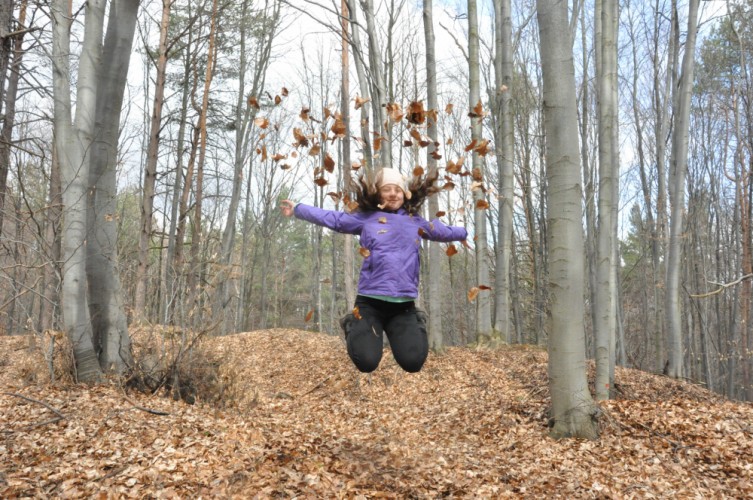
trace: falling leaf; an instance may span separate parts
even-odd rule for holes
[[[413,146],[413,142],[410,140],[404,140],[403,143],[403,147],[411,147]]]
[[[473,287],[467,292],[468,300],[469,302],[473,302],[479,294],[480,290],[478,287]]]
[[[362,164],[362,162],[360,161],[352,161],[351,164],[351,169],[353,170],[357,170],[361,168]]]
[[[452,114],[454,105],[452,103],[448,103],[445,108],[445,113],[449,115],[450,114]]]
[[[262,129],[267,129],[269,125],[269,120],[265,117],[258,117],[254,119],[254,124],[258,127]]]
[[[308,108],[304,107],[299,114],[299,117],[306,122],[308,122],[310,118],[310,108]]]
[[[275,163],[281,161],[279,160],[286,159],[287,157],[287,155],[279,154],[281,153],[275,153],[271,158]]]
[[[267,150],[266,145],[263,145],[261,149],[261,161],[263,162],[267,160]]]
[[[411,137],[417,141],[419,141],[421,140],[421,136],[420,132],[416,129],[415,128],[411,129],[409,133]]]
[[[295,140],[294,146],[299,147],[308,146],[309,144],[308,138],[305,136],[300,128],[294,128],[293,132]]]
[[[314,179],[314,182],[317,186],[322,187],[326,186],[328,183],[328,181],[323,177],[318,177]]]
[[[248,106],[256,108],[256,109],[260,109],[259,102],[258,104],[258,99],[254,96],[249,96],[248,101]]]
[[[459,252],[454,244],[450,244],[447,249],[446,251],[446,255],[449,257],[451,257]]]
[[[482,182],[483,180],[483,173],[481,169],[477,167],[473,169],[472,173],[472,177],[474,181]]]
[[[418,230],[418,235],[422,238],[426,239],[429,235],[426,230],[422,229],[424,228],[419,227]]]
[[[478,289],[483,291],[486,290],[491,290],[491,287],[490,287],[486,285],[479,285]]]
[[[440,218],[446,215],[446,212],[442,211],[439,211],[434,215],[438,218]]]
[[[490,207],[489,203],[485,200],[477,200],[475,206],[476,209],[481,210],[485,210],[489,208]]]
[[[468,115],[469,117],[476,118],[482,118],[486,115],[485,114],[483,110],[483,106],[481,100],[479,100],[472,110]]]
[[[362,98],[357,95],[354,99],[355,103],[355,108],[356,110],[360,109],[363,104],[370,101],[370,98]]]
[[[289,93],[288,89],[286,87],[282,87],[281,92],[281,93],[283,97],[287,97]]]
[[[438,160],[442,159],[442,155],[437,151],[439,150],[434,150],[431,154],[431,155],[434,160]]]
[[[340,194],[335,192],[330,192],[326,194],[336,203],[336,204],[340,202],[340,198],[341,198]]]
[[[352,309],[352,313],[357,321],[362,319],[362,317],[358,306],[356,306]]]
[[[423,106],[423,102],[419,101],[414,101],[409,104],[408,110],[407,121],[410,123],[419,125],[424,123],[426,118],[425,113]]]
[[[332,114],[331,110],[327,107],[324,107],[323,110],[324,119],[327,120]]]
[[[464,149],[465,152],[469,152],[475,149],[478,141],[476,140],[478,139],[473,139],[470,144],[467,145]]]
[[[347,132],[347,127],[346,127],[341,115],[339,113],[335,116],[335,120],[330,130],[337,138],[344,138]]]
[[[383,216],[378,218],[378,222],[381,224],[386,224],[387,222],[387,218]]]
[[[381,150],[381,145],[384,140],[381,136],[377,136],[374,140],[373,144],[373,148],[375,152],[377,152]]]
[[[319,143],[315,143],[310,149],[308,153],[309,156],[318,156],[321,150],[321,147]]]
[[[334,171],[335,163],[334,159],[331,157],[329,153],[328,152],[325,156],[324,161],[324,168],[327,172],[331,173]]]
[[[442,186],[442,190],[444,190],[449,191],[454,189],[455,185],[453,182],[449,181]]]
[[[279,95],[275,95],[274,101],[275,105],[279,105],[282,101],[282,99]]]
[[[438,113],[436,109],[432,109],[427,111],[426,116],[427,114],[427,119],[435,124],[438,122]]]
[[[370,252],[367,248],[363,247],[360,247],[359,250],[360,255],[365,258],[369,257],[370,256]]]
[[[291,165],[287,164],[281,164],[280,167],[283,170],[287,170],[291,168]]]
[[[314,310],[312,309],[306,314],[305,319],[304,321],[307,323],[311,320],[314,314]]]
[[[488,154],[490,147],[490,141],[486,139],[480,141],[474,149],[480,156],[485,156]]]
[[[413,176],[416,177],[421,177],[424,173],[424,169],[420,166],[418,166],[413,169]]]
[[[401,121],[404,115],[401,106],[397,103],[389,103],[385,106],[389,117],[392,122],[396,123]]]

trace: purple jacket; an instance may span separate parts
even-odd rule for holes
[[[364,257],[358,285],[358,293],[364,295],[380,295],[394,297],[417,298],[418,292],[420,261],[419,253],[421,238],[445,242],[466,240],[467,232],[465,228],[445,225],[437,219],[429,222],[419,216],[410,215],[402,208],[395,213],[376,211],[347,213],[338,211],[326,210],[298,203],[293,211],[296,217],[333,230],[338,232],[359,235],[361,246],[368,250],[368,255]]]

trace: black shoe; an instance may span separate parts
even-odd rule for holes
[[[418,322],[424,326],[425,327],[427,327],[428,323],[428,314],[422,309],[416,308],[415,311]]]
[[[356,319],[355,315],[353,313],[349,313],[344,316],[340,318],[339,323],[344,333],[346,341],[348,336],[349,331],[352,324]]]

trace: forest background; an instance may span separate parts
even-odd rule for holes
[[[2,16],[3,125],[0,146],[2,329],[7,334],[65,331],[73,343],[79,379],[129,365],[129,324],[171,325],[186,335],[220,335],[277,326],[338,333],[337,319],[351,308],[360,256],[357,241],[316,227],[282,220],[278,200],[288,197],[333,209],[346,209],[350,199],[345,178],[389,164],[411,177],[439,167],[442,192],[426,206],[427,217],[469,227],[475,250],[425,244],[421,304],[429,310],[432,347],[500,342],[547,345],[551,352],[563,351],[560,335],[599,363],[597,397],[609,397],[615,364],[693,380],[731,398],[753,400],[751,337],[753,118],[751,59],[753,9],[744,2],[575,2],[558,9],[555,2],[475,2],[360,1],[108,2],[39,2],[3,1]],[[561,107],[573,112],[561,121],[549,122]],[[558,174],[576,172],[565,190]],[[559,366],[583,368],[578,355]],[[564,151],[569,164],[556,163],[553,154]]]

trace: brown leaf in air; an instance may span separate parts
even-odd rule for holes
[[[378,218],[378,222],[381,224],[386,224],[387,222],[387,218],[383,216]]]
[[[445,108],[445,113],[448,114],[452,114],[454,105],[452,103],[448,103]]]
[[[258,99],[254,96],[249,96],[248,101],[248,106],[252,107],[256,109],[260,109],[259,102],[258,104]]]
[[[281,164],[280,167],[283,170],[287,170],[291,168],[291,165],[289,164]]]
[[[309,139],[305,136],[300,128],[293,128],[293,132],[295,140],[294,145],[296,147],[303,147],[309,145]]]
[[[469,117],[476,118],[481,118],[485,116],[485,112],[483,110],[483,106],[481,100],[479,100],[472,110],[468,115]]]
[[[398,103],[388,103],[386,106],[387,113],[391,121],[395,123],[401,121],[404,115],[403,111],[401,107]]]
[[[318,177],[314,179],[314,182],[317,186],[322,187],[326,186],[328,183],[328,181],[323,177]]]
[[[287,155],[279,154],[281,153],[275,153],[271,158],[275,163],[281,161],[279,160],[286,159],[287,157]]]
[[[490,287],[486,285],[479,285],[479,290],[491,290],[491,287]]]
[[[319,143],[315,143],[317,144],[312,145],[308,153],[309,156],[318,156],[321,150],[321,147]]]
[[[403,147],[411,147],[413,146],[413,142],[410,140],[404,140],[403,143]]]
[[[370,98],[362,98],[357,95],[354,99],[355,103],[355,108],[356,110],[360,109],[363,104],[370,101]]]
[[[408,110],[407,121],[413,124],[420,125],[424,123],[426,118],[426,113],[423,107],[423,102],[419,101],[414,101],[409,104]]]
[[[421,166],[416,166],[413,170],[413,172],[412,173],[414,177],[420,177],[424,174],[424,170]]]
[[[362,257],[366,258],[370,256],[370,252],[367,248],[363,247],[360,247],[359,249],[359,253]]]
[[[473,302],[479,294],[480,290],[478,287],[473,287],[468,291],[467,295],[468,299],[469,302]]]
[[[289,94],[289,92],[287,88],[286,87],[282,87],[281,91],[281,95],[284,97],[287,97]]]
[[[310,118],[310,108],[308,108],[304,107],[299,114],[299,117],[306,122],[308,122]]]
[[[450,244],[447,249],[446,251],[446,255],[449,257],[451,257],[459,252],[454,244]]]
[[[331,128],[331,132],[338,138],[344,138],[347,132],[347,127],[346,127],[341,115],[339,113],[335,116],[335,120]]]
[[[485,210],[489,208],[490,207],[489,203],[485,200],[477,200],[475,205],[476,209],[481,210]]]
[[[488,154],[490,147],[490,141],[486,139],[483,139],[478,143],[474,149],[480,156],[485,156]]]
[[[262,129],[267,129],[269,125],[269,120],[265,117],[258,117],[254,119],[254,124],[258,127]]]
[[[473,139],[470,144],[467,145],[464,149],[465,152],[469,152],[475,149],[478,141],[476,140],[478,139]]]
[[[324,168],[327,172],[331,173],[334,171],[335,163],[334,159],[331,157],[329,153],[328,152],[325,156],[324,161]]]
[[[282,101],[282,99],[279,95],[275,95],[274,101],[275,105],[279,105]]]
[[[435,217],[440,218],[446,215],[446,212],[444,211],[438,211],[437,213],[436,211]]]
[[[352,309],[352,313],[357,321],[362,319],[362,317],[358,306],[356,306]]]
[[[308,311],[308,312],[305,317],[305,320],[303,320],[307,323],[312,319],[314,312],[313,308],[312,310]]]

